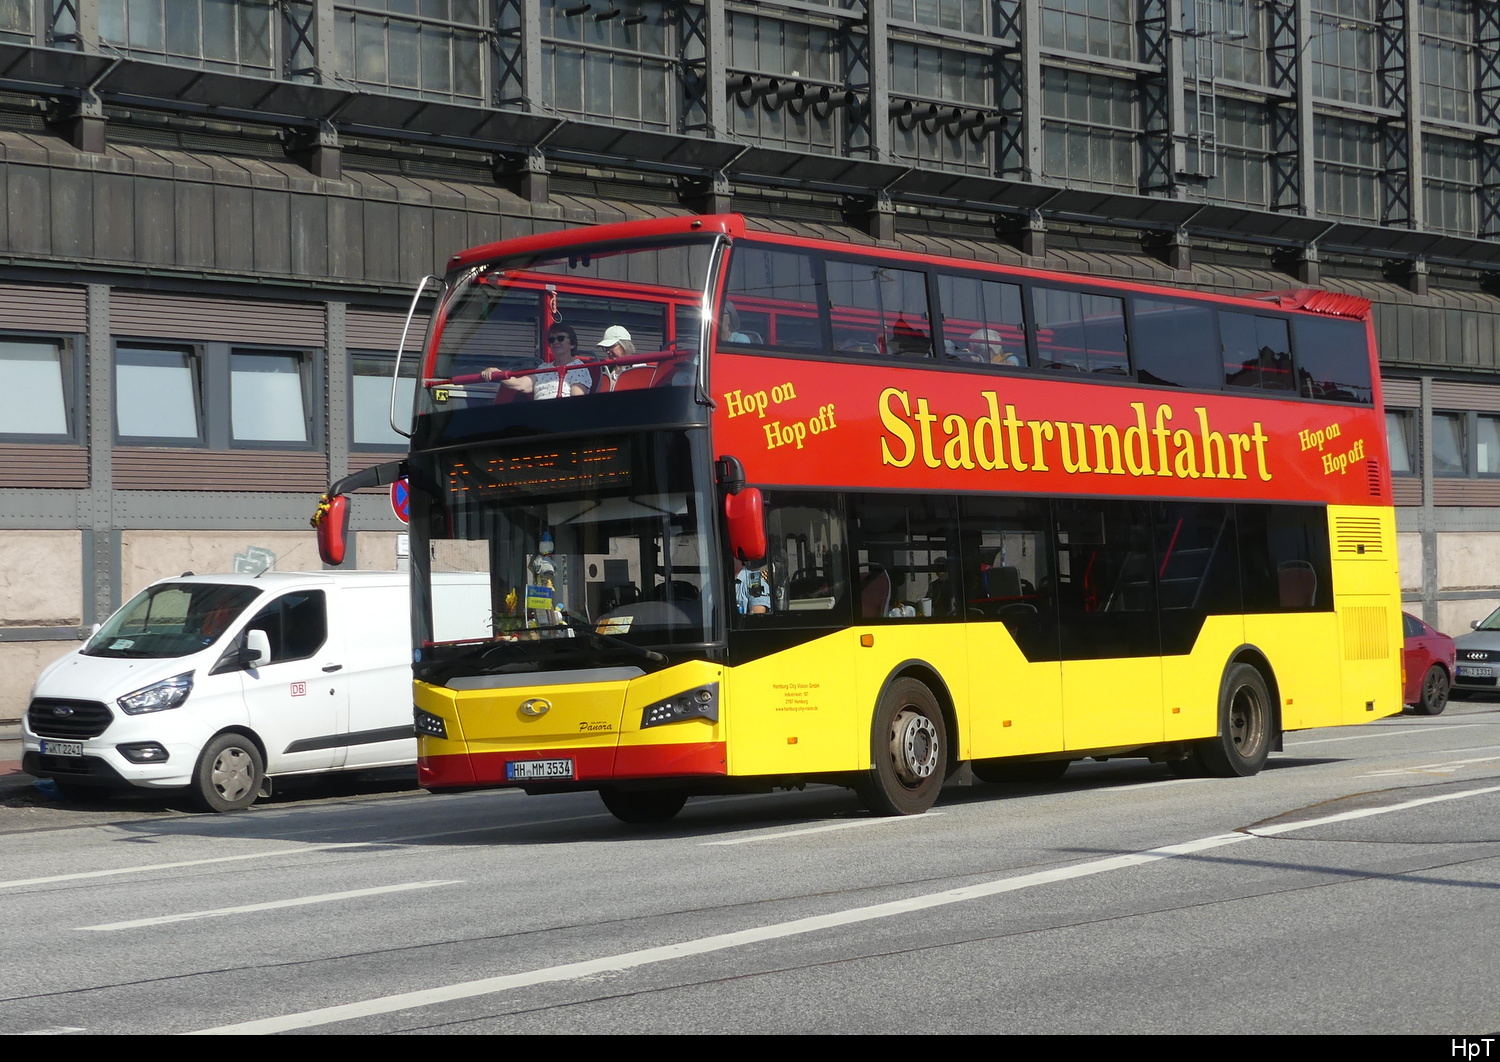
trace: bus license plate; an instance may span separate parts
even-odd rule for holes
[[[574,761],[570,759],[552,759],[550,760],[518,761],[508,762],[506,766],[507,781],[574,779]]]
[[[43,740],[41,744],[41,754],[46,755],[68,757],[83,757],[83,744],[79,742],[57,741]]]
[[[1458,675],[1461,677],[1482,677],[1484,678],[1493,677],[1495,671],[1490,667],[1458,666]]]

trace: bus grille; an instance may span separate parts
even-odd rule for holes
[[[32,700],[28,710],[27,721],[32,732],[43,737],[79,739],[98,736],[108,728],[114,716],[103,703],[80,700],[38,697]]]
[[[1337,553],[1367,556],[1382,556],[1385,552],[1379,517],[1360,517],[1348,516],[1336,518],[1334,522],[1334,545]]]
[[[1374,660],[1387,658],[1390,654],[1388,634],[1388,609],[1377,606],[1353,606],[1342,609],[1344,632],[1344,659],[1349,660]]]

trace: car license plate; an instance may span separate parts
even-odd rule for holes
[[[1464,666],[1459,666],[1457,670],[1460,677],[1493,677],[1495,671],[1490,667]]]
[[[57,741],[43,740],[41,744],[41,754],[46,755],[68,757],[83,757],[83,744],[79,742]]]
[[[574,760],[569,759],[558,759],[508,762],[506,766],[507,781],[574,779]]]

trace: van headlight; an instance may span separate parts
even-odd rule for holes
[[[117,703],[127,715],[137,715],[176,708],[184,702],[193,687],[193,672],[187,672],[117,698]]]

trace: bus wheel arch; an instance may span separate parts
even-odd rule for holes
[[[958,732],[950,693],[932,668],[918,662],[909,662],[894,669],[882,687],[871,715],[871,767],[855,779],[854,787],[865,805],[877,815],[912,815],[924,813],[935,802],[945,779],[956,765],[954,735]]]
[[[1242,650],[1233,655],[1223,671],[1219,689],[1216,734],[1195,743],[1194,754],[1209,775],[1217,777],[1247,777],[1258,773],[1264,766],[1272,747],[1278,743],[1280,728],[1277,696],[1272,692],[1275,687],[1269,665],[1258,651]]]

